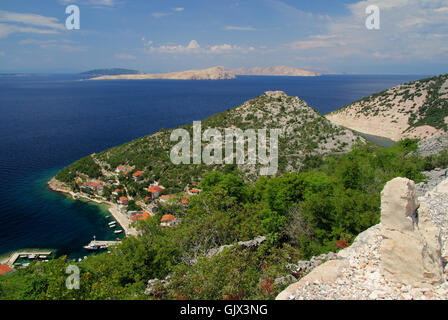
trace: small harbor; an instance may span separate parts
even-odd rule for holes
[[[2,264],[12,268],[23,267],[27,267],[32,261],[36,261],[47,262],[52,258],[52,251],[43,250],[41,251],[33,251],[21,251],[15,252],[9,255],[9,256]]]

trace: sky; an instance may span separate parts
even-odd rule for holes
[[[93,69],[117,67],[135,69],[147,72],[168,72],[203,68],[220,65],[230,68],[286,65],[326,73],[395,74],[448,74],[448,0],[281,0],[77,0],[0,0],[0,72],[71,73]],[[80,11],[80,30],[66,29],[66,6],[77,5]],[[365,26],[369,15],[365,9],[373,4],[379,8],[379,30],[370,30]]]

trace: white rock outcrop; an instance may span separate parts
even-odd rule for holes
[[[378,299],[397,300],[425,300],[429,299],[448,300],[448,188],[448,179],[439,184],[433,191],[427,192],[425,196],[417,199],[414,181],[402,178],[396,178],[388,183],[382,192],[381,223],[359,234],[351,246],[340,251],[335,260],[329,261],[312,270],[309,274],[287,288],[277,296],[276,300],[374,300]]]
[[[443,271],[440,252],[440,233],[428,216],[426,205],[423,205],[417,213],[418,204],[416,194],[415,182],[401,177],[388,182],[381,194],[381,220],[383,241],[381,247],[381,264],[382,272],[388,280],[400,282],[409,285],[419,285],[441,283]]]

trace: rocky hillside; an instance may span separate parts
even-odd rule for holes
[[[320,74],[307,70],[286,66],[278,66],[274,67],[263,67],[245,68],[241,68],[232,70],[235,74],[240,75],[245,75],[266,76],[307,76],[305,77],[312,76],[319,76]]]
[[[217,80],[234,79],[235,75],[224,68],[225,67],[218,66],[210,68],[198,70],[190,70],[179,72],[166,73],[152,74],[131,74],[109,75],[96,77],[89,80],[134,80],[157,79],[186,80]]]
[[[447,131],[448,127],[448,74],[416,81],[398,86],[363,99],[331,113],[325,117],[334,123],[364,133],[390,138],[395,141],[405,138],[428,138],[439,135]]]
[[[331,123],[319,113],[297,97],[291,97],[282,92],[268,92],[237,107],[213,116],[202,121],[202,133],[208,128],[216,128],[224,135],[224,128],[255,129],[268,129],[268,138],[270,129],[280,129],[280,134],[278,148],[278,174],[285,172],[298,171],[307,161],[311,161],[314,156],[348,152],[354,143],[363,140],[349,130],[340,127]],[[213,170],[233,170],[236,165],[174,165],[170,160],[170,151],[177,142],[171,142],[170,137],[172,130],[162,130],[154,134],[147,136],[83,159],[62,170],[56,177],[60,181],[71,183],[78,178],[88,176],[92,178],[107,178],[120,165],[128,166],[130,174],[138,170],[144,171],[142,178],[144,185],[157,181],[166,187],[182,190],[186,184],[198,182],[203,173]],[[246,159],[246,164],[238,165],[238,169],[243,172],[247,180],[255,180],[259,174],[261,164],[249,165]],[[193,138],[192,124],[180,127],[187,130]],[[203,147],[208,144],[203,141]]]
[[[360,234],[351,246],[341,251],[329,261],[315,268],[298,282],[293,284],[278,295],[277,299],[282,300],[295,299],[299,300],[308,299],[396,299],[405,300],[448,299],[448,214],[448,179],[443,181],[436,188],[417,199],[416,187],[413,181],[402,178],[395,178],[386,185],[381,195],[381,223]]]

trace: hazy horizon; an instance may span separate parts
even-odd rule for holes
[[[375,74],[418,74],[431,75],[448,73],[448,0],[435,0],[430,2],[419,0],[345,0],[341,1],[319,0],[314,1],[272,0],[233,0],[222,2],[199,0],[137,1],[121,0],[56,0],[41,2],[25,0],[3,0],[0,6],[0,73],[77,73],[93,69],[124,68],[156,73],[198,69],[221,65],[229,69],[244,67],[266,67],[284,65],[322,73]],[[66,13],[66,7],[76,5],[79,9],[79,30],[67,30],[66,21],[72,12]],[[378,19],[371,20],[370,8],[373,4],[378,8]],[[378,22],[378,28],[369,29],[366,24],[370,21]]]

